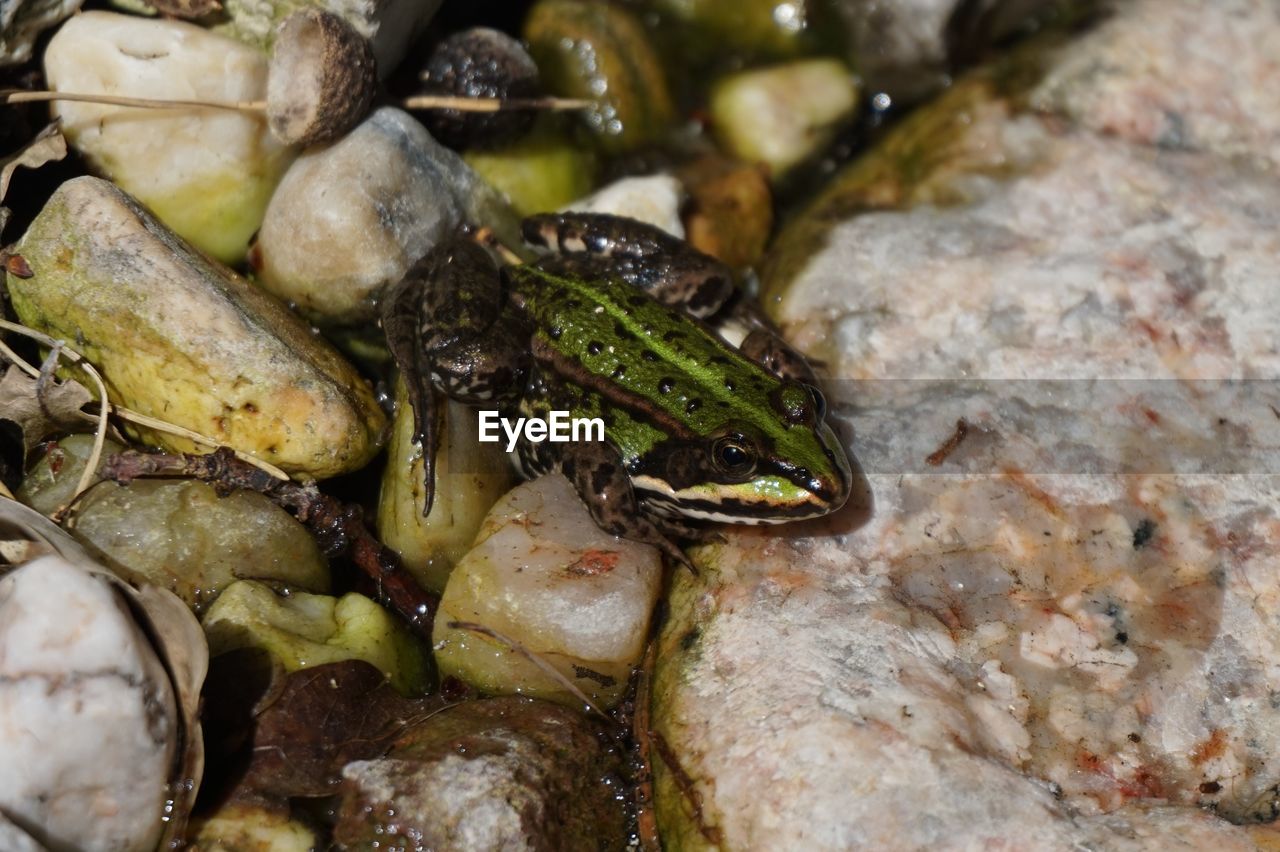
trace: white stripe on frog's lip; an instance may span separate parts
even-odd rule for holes
[[[666,481],[653,477],[641,475],[632,477],[632,486],[639,492],[638,496],[657,513],[672,517],[682,517],[743,525],[773,525],[829,514],[830,507],[813,495],[802,504],[794,505],[761,503],[748,503],[730,498],[723,500],[678,495]]]

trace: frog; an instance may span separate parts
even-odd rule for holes
[[[678,564],[693,568],[678,542],[706,540],[712,523],[773,524],[825,515],[841,507],[849,495],[852,473],[844,447],[827,419],[826,403],[811,368],[745,295],[726,266],[656,226],[600,212],[532,215],[521,224],[524,241],[544,254],[530,262],[500,265],[489,248],[465,232],[445,239],[412,266],[381,304],[381,320],[392,358],[404,377],[424,462],[424,515],[432,506],[439,394],[475,406],[496,406],[504,417],[546,418],[555,410],[603,422],[603,440],[560,442],[520,440],[514,455],[517,468],[527,479],[557,470],[570,480],[598,527],[613,535],[653,545]]]

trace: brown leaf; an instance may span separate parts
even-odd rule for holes
[[[43,129],[30,144],[14,155],[0,161],[0,200],[4,200],[14,171],[20,166],[32,169],[38,168],[46,163],[63,159],[67,152],[66,142],[56,124],[51,124]]]
[[[443,698],[405,699],[396,692],[377,668],[363,661],[351,660],[308,668],[288,675],[277,699],[257,717],[251,762],[243,783],[260,794],[282,797],[314,797],[334,794],[341,779],[341,770],[348,762],[381,756],[404,730],[445,706]]]
[[[22,433],[24,455],[49,434],[67,431],[85,425],[79,410],[94,398],[83,385],[74,381],[48,382],[41,393],[37,379],[31,377],[12,364],[0,379],[0,419],[15,424]]]

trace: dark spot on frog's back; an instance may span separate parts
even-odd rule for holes
[[[601,463],[593,469],[591,475],[593,487],[597,494],[603,494],[609,486],[616,473],[616,469],[614,465],[607,463]]]
[[[669,377],[664,377],[659,380],[657,388],[660,394],[667,394],[671,392],[675,386],[675,380]]]
[[[587,348],[587,353],[593,356],[598,355],[602,352],[603,348],[602,344],[598,341],[589,341]]]
[[[647,349],[641,351],[641,358],[646,361],[653,363],[657,362],[659,360],[659,356],[651,350]]]
[[[648,298],[642,295],[636,294],[638,295],[633,295],[628,298],[628,304],[633,307],[637,308],[645,306],[648,302]]]
[[[614,334],[621,340],[627,340],[634,339],[635,335],[623,324],[620,322],[615,324]]]
[[[691,415],[695,413],[702,405],[702,401],[699,399],[690,399],[685,407],[686,414]]]

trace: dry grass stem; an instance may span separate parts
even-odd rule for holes
[[[613,724],[614,720],[600,708],[566,676],[539,655],[529,650],[516,641],[486,626],[474,622],[458,621],[451,621],[446,626],[451,629],[465,630],[486,636],[506,646],[531,662],[545,674],[567,690],[572,695],[593,711]]]
[[[0,103],[11,104],[58,101],[92,103],[111,106],[157,109],[214,109],[261,114],[267,112],[266,100],[235,101],[167,99],[104,94],[47,91],[0,90]],[[596,105],[588,100],[547,97],[518,99],[476,98],[430,95],[418,95],[403,99],[398,105],[410,110],[447,109],[471,112],[493,112],[512,109],[524,109],[562,111],[586,109]]]
[[[102,377],[90,362],[63,342],[23,325],[0,319],[0,328],[28,337],[47,347],[60,358],[64,357],[87,374],[98,388],[98,413],[81,412],[86,420],[96,424],[92,452],[70,501],[53,513],[55,521],[87,490],[98,466],[105,441],[109,414],[114,414],[124,420],[161,432],[181,437],[201,446],[215,449],[225,446],[218,441],[188,429],[111,403]],[[289,480],[289,475],[274,465],[228,447],[239,459],[260,469],[279,480]],[[1,340],[0,354],[33,377],[43,380],[48,374],[26,362]]]

